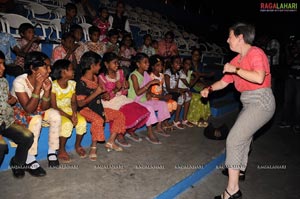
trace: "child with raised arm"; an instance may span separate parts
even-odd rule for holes
[[[34,142],[29,150],[26,162],[27,171],[34,176],[42,176],[46,175],[46,172],[35,159],[38,152],[38,142],[42,126],[49,126],[49,134],[48,165],[50,167],[59,167],[56,151],[59,147],[59,135],[61,128],[61,116],[57,110],[50,108],[50,98],[52,82],[49,76],[51,71],[49,58],[45,53],[34,51],[29,53],[25,58],[25,73],[17,77],[13,82],[12,95],[17,97],[18,101],[14,107],[14,114],[17,123],[26,127],[34,134]]]
[[[85,158],[86,154],[85,150],[81,146],[81,141],[83,136],[86,132],[86,122],[85,118],[78,113],[77,110],[76,93],[75,95],[76,82],[72,79],[74,79],[74,67],[69,60],[63,59],[56,61],[53,66],[52,76],[53,80],[51,98],[51,103],[52,107],[60,112],[62,120],[62,127],[60,132],[59,143],[58,157],[61,163],[68,163],[71,161],[70,157],[66,151],[65,147],[67,140],[71,135],[74,126],[76,129],[76,134],[75,151],[81,158]]]
[[[76,85],[76,94],[77,102],[80,114],[85,117],[86,120],[92,124],[90,129],[92,136],[92,143],[90,148],[89,157],[91,161],[97,161],[97,141],[105,141],[104,132],[104,125],[105,121],[110,122],[110,131],[111,135],[105,145],[107,151],[115,150],[116,151],[122,151],[123,149],[115,144],[115,140],[118,134],[125,132],[125,118],[123,114],[119,111],[108,108],[103,108],[101,100],[102,95],[105,91],[102,86],[98,83],[98,79],[97,75],[99,74],[101,58],[101,56],[94,52],[88,50],[81,58],[80,65],[82,76]]]
[[[34,31],[34,27],[32,24],[28,23],[22,23],[18,28],[21,39],[17,40],[20,50],[19,55],[16,56],[15,64],[18,66],[20,66],[23,70],[24,72],[24,57],[25,57],[27,53],[34,51],[41,51],[41,49],[39,45],[40,38],[37,36],[36,37]]]
[[[159,84],[159,80],[152,80],[147,71],[149,67],[149,60],[148,56],[144,53],[137,53],[134,59],[134,62],[138,68],[130,74],[129,79],[129,84],[128,97],[133,99],[138,102],[143,106],[147,108],[150,113],[150,117],[146,123],[147,128],[147,132],[146,140],[153,144],[161,144],[158,138],[153,134],[152,125],[158,123],[154,132],[161,134],[159,135],[170,136],[162,129],[162,122],[167,119],[170,118],[170,114],[168,110],[167,103],[163,101],[159,100],[148,100],[146,95],[149,89],[152,85]],[[156,117],[155,111],[157,111],[157,115]]]
[[[125,134],[128,138],[136,142],[139,142],[143,140],[135,133],[135,130],[141,127],[145,124],[149,117],[149,112],[146,108],[127,97],[128,89],[129,85],[124,75],[123,70],[118,68],[118,56],[114,53],[108,52],[104,54],[102,63],[104,72],[99,75],[99,81],[103,86],[107,92],[108,100],[103,100],[102,102],[105,107],[111,108],[116,110],[120,110],[124,115],[126,119],[126,128],[128,133]],[[129,147],[130,145],[126,140],[123,134],[118,134],[116,142],[123,147]]]
[[[74,66],[77,64],[76,56],[75,55],[75,50],[80,46],[77,42],[76,44],[75,41],[73,34],[70,32],[66,33],[65,32],[62,36],[61,44],[55,47],[52,52],[51,62],[52,64],[57,60],[62,59],[66,59],[71,61]]]

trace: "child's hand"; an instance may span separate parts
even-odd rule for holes
[[[150,85],[160,84],[160,81],[157,79],[153,79],[155,80],[150,81]]]
[[[164,96],[164,100],[168,101],[168,100],[172,99],[172,95],[168,94]]]
[[[11,105],[15,104],[17,101],[17,99],[9,93],[8,96],[8,98],[7,103]]]
[[[76,126],[78,122],[77,113],[76,112],[72,114],[71,120],[74,126]]]
[[[32,42],[40,43],[38,42],[42,39],[38,36],[34,36],[36,37],[33,37]]]
[[[44,80],[42,87],[44,91],[49,91],[50,90],[52,85],[50,80],[48,78]]]
[[[45,77],[39,73],[35,73],[35,76],[34,74],[35,79],[34,88],[36,88],[41,89],[43,86],[43,82],[44,84]]]
[[[95,93],[99,95],[104,92],[105,92],[105,90],[100,84],[95,91]]]
[[[76,44],[72,44],[74,45],[70,48],[70,52],[72,53],[80,46],[77,42]]]
[[[128,81],[125,80],[123,84],[123,88],[126,89],[130,88],[129,87],[129,85]]]
[[[110,100],[110,97],[108,93],[104,93],[101,97],[102,99],[107,101]]]
[[[117,81],[116,84],[115,84],[117,89],[120,90],[122,87],[122,85],[120,81]]]

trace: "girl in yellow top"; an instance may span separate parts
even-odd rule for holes
[[[61,115],[62,121],[62,125],[59,140],[59,146],[58,157],[61,162],[67,163],[71,160],[68,154],[65,149],[65,145],[67,141],[67,138],[71,135],[74,125],[76,129],[76,139],[75,148],[77,153],[81,158],[85,158],[86,154],[85,150],[81,146],[81,141],[83,136],[86,132],[86,121],[84,117],[80,115],[77,111],[77,106],[75,94],[76,82],[73,80],[74,76],[74,67],[69,60],[62,59],[56,61],[53,66],[52,75],[53,81],[51,97],[51,106],[59,111]]]

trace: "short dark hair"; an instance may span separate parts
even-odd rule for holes
[[[51,74],[51,78],[52,76],[53,80],[57,79],[56,80],[61,78],[62,77],[61,74],[62,70],[66,70],[68,69],[70,64],[71,64],[71,61],[70,61],[66,59],[60,59],[56,61],[55,62],[52,67]]]
[[[132,59],[132,66],[136,68],[137,68],[137,62],[140,62],[142,59],[147,58],[149,59],[149,56],[147,54],[140,52],[138,52]]]
[[[242,34],[245,42],[246,43],[251,45],[253,42],[255,38],[255,28],[254,26],[249,24],[243,23],[238,22],[229,28],[230,32],[232,30],[234,35],[237,36]]]
[[[105,53],[104,53],[101,64],[101,71],[105,74],[107,74],[107,70],[108,71],[105,65],[105,62],[110,62],[115,59],[119,59],[118,55],[113,52],[107,52]]]
[[[100,29],[96,26],[92,25],[92,26],[88,28],[88,33],[91,35],[96,32],[99,32],[100,34]]]
[[[119,36],[119,31],[116,29],[110,29],[107,34],[108,37],[111,37],[115,35]]]
[[[34,31],[34,26],[32,24],[28,23],[23,23],[19,26],[18,30],[20,35],[21,34],[24,34],[26,30],[27,31],[29,29],[33,29]]]
[[[172,31],[167,31],[164,36],[166,37],[169,36],[173,39],[175,38],[174,32]]]
[[[25,57],[24,62],[24,69],[26,74],[30,75],[32,74],[32,70],[30,69],[35,69],[37,68],[45,65],[45,60],[50,58],[44,53],[39,51],[31,51],[33,52],[29,52]]]
[[[77,11],[77,8],[75,4],[73,3],[68,3],[65,5],[66,11],[75,10]]]
[[[77,30],[82,30],[83,32],[83,30],[82,26],[81,26],[77,24],[73,24],[70,28],[70,32],[72,32],[72,33]]]
[[[80,67],[81,73],[83,76],[86,72],[86,71],[91,69],[91,65],[93,64],[100,63],[102,59],[100,55],[92,51],[87,51],[89,52],[85,52],[82,56],[80,60],[80,65],[79,65]]]
[[[66,40],[67,38],[71,38],[75,40],[75,39],[72,32],[67,32],[63,33],[61,38],[62,40]]]

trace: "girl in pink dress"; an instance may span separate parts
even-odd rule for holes
[[[93,24],[94,25],[100,29],[100,41],[104,41],[106,39],[108,30],[110,26],[110,24],[108,20],[109,15],[108,10],[106,7],[100,7],[98,11],[99,15],[94,19]]]
[[[128,133],[125,136],[136,142],[140,142],[142,140],[139,136],[134,133],[136,129],[141,127],[145,124],[149,117],[150,113],[146,108],[135,102],[131,99],[127,98],[128,83],[125,79],[123,71],[120,69],[118,69],[118,58],[116,54],[111,52],[104,53],[102,64],[104,65],[102,68],[104,72],[99,75],[99,82],[107,92],[106,95],[107,100],[103,100],[103,106],[106,107],[121,111],[124,115],[126,119],[125,122],[126,128]],[[126,147],[130,146],[124,138],[123,134],[119,134],[116,141],[120,146]]]

